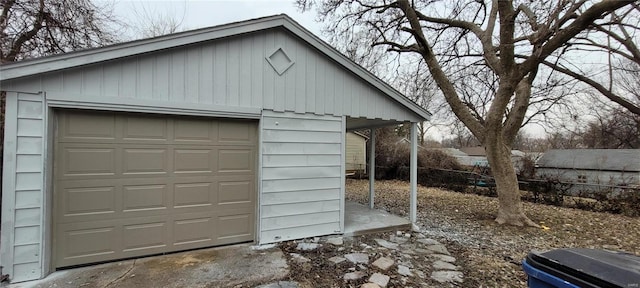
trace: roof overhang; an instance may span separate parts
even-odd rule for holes
[[[429,120],[431,116],[429,112],[404,96],[404,95],[359,65],[352,61],[289,17],[284,14],[265,17],[173,34],[97,48],[84,50],[7,64],[0,66],[0,82],[34,75],[77,67],[142,54],[234,36],[253,32],[281,27],[292,33],[328,57],[410,110],[425,120]]]

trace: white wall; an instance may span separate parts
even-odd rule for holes
[[[3,274],[10,274],[12,282],[17,282],[40,278],[43,267],[42,257],[44,228],[41,224],[43,219],[44,176],[45,134],[44,107],[41,95],[8,92],[7,97],[4,151],[4,169],[3,184],[1,241],[0,260],[3,267]]]
[[[341,233],[342,186],[342,178],[344,174],[341,152],[343,145],[344,134],[342,118],[328,115],[322,116],[310,114],[279,113],[264,110],[262,122],[261,148],[262,160],[262,169],[260,209],[260,243],[268,243],[337,233]]]

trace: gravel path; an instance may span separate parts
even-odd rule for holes
[[[419,187],[418,202],[418,223],[424,236],[441,242],[447,246],[462,268],[465,277],[461,287],[526,287],[526,275],[522,270],[520,262],[532,250],[548,250],[557,248],[574,247],[620,250],[640,255],[640,218],[637,218],[530,203],[524,203],[526,212],[534,222],[539,223],[543,228],[526,228],[497,225],[493,220],[498,208],[497,199],[477,195],[465,194],[433,188]],[[401,181],[376,181],[376,207],[400,215],[406,215],[409,208],[409,184]],[[368,182],[364,180],[349,180],[347,182],[347,199],[363,203],[368,200]]]

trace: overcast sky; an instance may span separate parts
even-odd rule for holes
[[[316,35],[320,36],[321,25],[315,22],[315,14],[311,12],[303,13],[298,12],[292,0],[238,0],[232,1],[226,0],[141,0],[135,1],[115,0],[114,12],[121,17],[129,20],[131,24],[135,24],[137,15],[148,14],[169,16],[182,21],[182,29],[189,30],[212,26],[278,14],[287,14]]]

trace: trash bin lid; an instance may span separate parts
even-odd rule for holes
[[[570,248],[566,249],[557,249],[542,253],[530,253],[527,258],[527,262],[539,269],[544,270],[556,276],[582,286],[587,287],[640,287],[640,257],[629,253],[590,249],[578,248]]]

